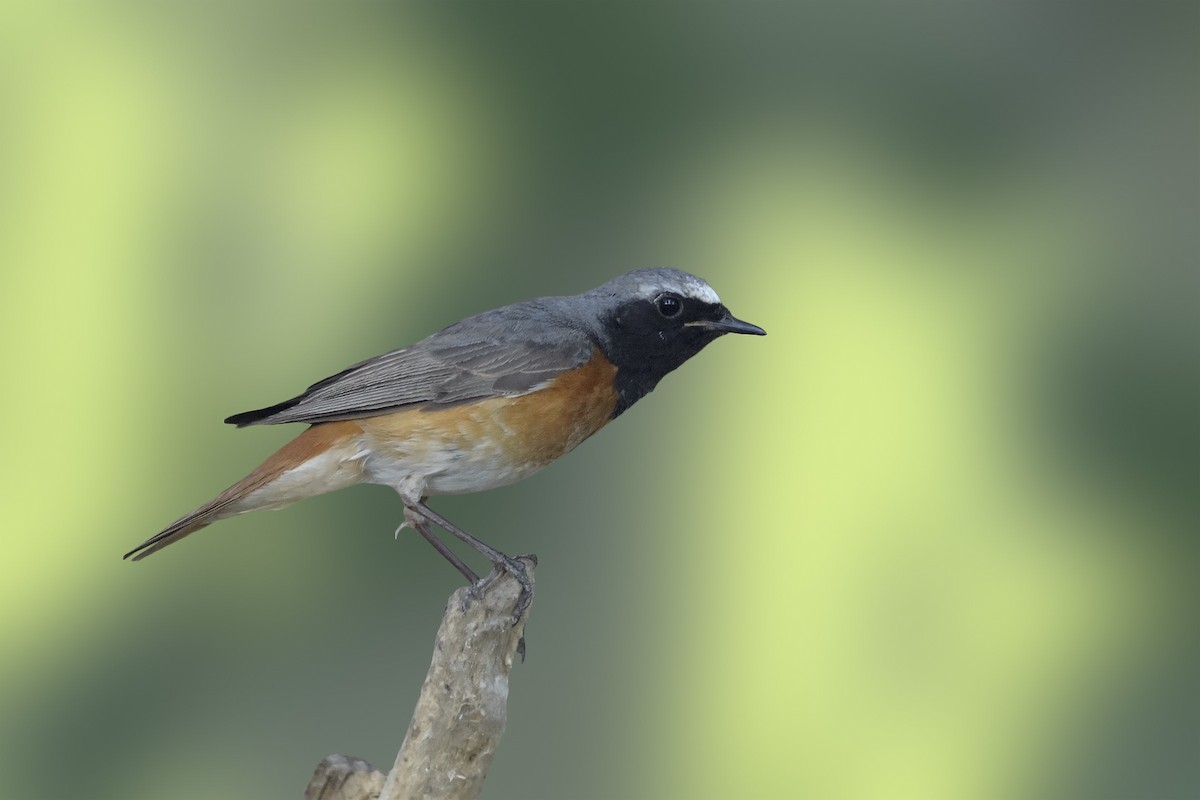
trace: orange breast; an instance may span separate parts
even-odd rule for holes
[[[497,404],[495,417],[504,431],[501,447],[515,459],[521,459],[544,466],[568,452],[601,428],[611,419],[617,400],[614,379],[617,369],[597,350],[586,365],[556,379],[545,389],[520,397],[503,400],[491,399],[484,402]]]

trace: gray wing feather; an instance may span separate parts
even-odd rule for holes
[[[417,404],[446,404],[493,396],[515,396],[533,391],[559,375],[588,362],[595,345],[587,334],[567,324],[548,324],[548,319],[533,320],[518,307],[509,307],[465,320],[410,347],[367,359],[317,383],[297,397],[271,407],[232,416],[225,421],[239,425],[326,421],[369,416],[402,406]]]

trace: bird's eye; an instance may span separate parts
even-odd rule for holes
[[[655,305],[662,316],[670,318],[678,315],[682,309],[682,302],[680,298],[673,294],[662,294],[655,301]]]

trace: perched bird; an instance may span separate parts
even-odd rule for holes
[[[763,329],[733,317],[707,282],[677,269],[637,269],[580,295],[542,298],[513,304],[464,319],[414,344],[355,364],[279,404],[231,416],[224,421],[239,426],[300,422],[311,424],[246,477],[124,555],[137,561],[220,519],[261,509],[277,509],[303,499],[364,482],[394,487],[404,503],[405,524],[414,528],[473,583],[478,576],[430,530],[431,522],[474,547],[496,567],[508,569],[529,589],[523,565],[454,525],[425,504],[429,496],[483,491],[523,479],[564,455],[655,388],[659,380],[725,333],[765,335]]]

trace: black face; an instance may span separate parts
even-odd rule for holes
[[[604,324],[608,339],[603,348],[607,356],[618,368],[616,383],[619,398],[614,418],[654,388],[665,375],[678,367],[724,333],[731,332],[730,325],[735,322],[725,307],[667,291],[650,300],[642,299],[627,302],[618,307]],[[749,329],[740,332],[758,332]]]

